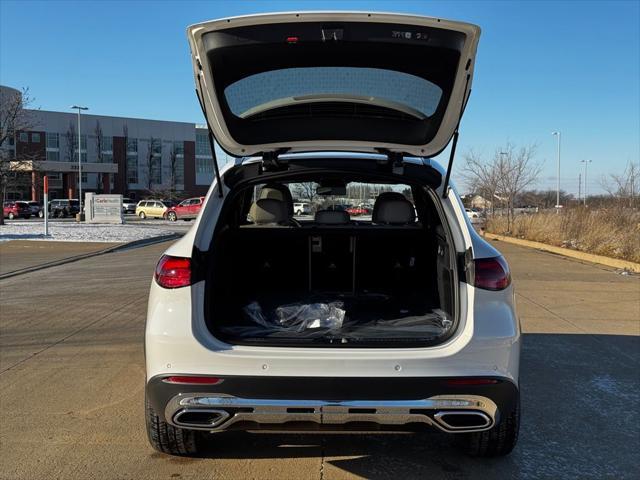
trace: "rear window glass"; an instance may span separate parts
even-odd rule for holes
[[[360,103],[384,106],[416,115],[428,117],[434,114],[443,95],[442,89],[424,78],[398,71],[374,68],[344,67],[307,67],[303,68],[289,68],[258,73],[244,78],[228,86],[224,91],[226,100],[233,114],[244,118],[270,109],[293,104],[323,101],[353,101]]]

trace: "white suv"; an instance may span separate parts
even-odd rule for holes
[[[449,179],[461,117],[470,92],[479,28],[469,24],[415,16],[367,13],[286,13],[232,18],[195,25],[188,29],[197,91],[213,140],[238,160],[219,171],[214,161],[216,177],[193,228],[160,257],[151,286],[145,337],[147,428],[151,444],[159,451],[179,455],[195,455],[206,437],[230,430],[303,430],[394,431],[428,427],[451,433],[467,453],[484,456],[508,454],[516,444],[519,424],[519,383],[520,334],[509,270],[501,254],[476,234]],[[292,192],[302,185],[314,192],[322,205],[338,204],[360,192],[362,201],[376,198],[371,217],[351,218],[345,209],[320,208],[312,219],[294,218]],[[453,141],[447,170],[430,159]]]

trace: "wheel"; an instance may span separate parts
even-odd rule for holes
[[[461,434],[456,434],[455,439],[458,446],[466,453],[472,456],[483,457],[490,457],[503,456],[509,454],[517,444],[520,421],[520,400],[519,395],[511,412],[505,412],[501,417],[499,422],[494,427],[487,431]]]
[[[41,209],[38,213],[38,217],[41,218],[45,217],[44,216],[44,211],[42,210]]]
[[[167,215],[167,219],[170,221],[174,222],[177,221],[177,216],[175,212],[169,212]]]
[[[146,214],[144,212],[140,212],[139,215],[139,216],[141,219],[145,219],[146,218]]]
[[[146,428],[149,441],[153,448],[160,452],[180,456],[194,456],[198,451],[198,445],[201,438],[200,433],[196,431],[177,428],[167,423],[159,416],[155,412],[149,401],[145,399],[146,405]]]
[[[14,216],[13,212],[11,212],[8,214],[8,218],[11,220],[13,220],[15,218],[15,214]]]

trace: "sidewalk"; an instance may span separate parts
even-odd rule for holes
[[[15,240],[6,242],[0,242],[0,275],[10,272],[84,254],[100,251],[113,246],[122,244],[120,243],[81,242],[45,241],[27,240]]]

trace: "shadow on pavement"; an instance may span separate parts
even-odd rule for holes
[[[368,478],[534,478],[640,478],[640,337],[612,335],[524,334],[521,370],[521,386],[523,415],[519,444],[511,455],[503,458],[479,459],[466,456],[454,449],[450,436],[436,432],[400,434],[269,434],[234,432],[212,437],[204,456],[224,459],[291,458],[323,457],[325,478],[331,478],[330,472],[342,477],[346,472]]]

